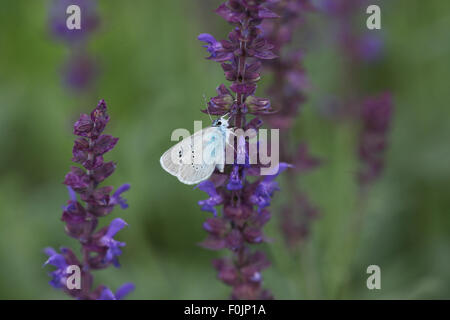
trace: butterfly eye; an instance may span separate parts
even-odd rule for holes
[[[222,124],[221,121],[219,121],[216,123],[220,126]]]

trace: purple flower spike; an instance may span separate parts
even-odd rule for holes
[[[78,240],[81,246],[82,260],[78,260],[73,251],[67,248],[62,248],[60,254],[51,248],[44,249],[49,258],[46,263],[58,268],[50,274],[52,278],[50,285],[61,289],[71,296],[77,299],[93,300],[100,299],[122,299],[132,288],[130,284],[126,284],[114,294],[105,286],[101,285],[94,289],[92,288],[93,280],[92,270],[103,269],[112,265],[119,267],[118,259],[125,244],[114,239],[115,234],[127,225],[125,221],[119,218],[112,220],[109,226],[96,230],[99,223],[99,218],[108,215],[118,204],[124,209],[129,206],[121,194],[130,189],[130,184],[123,184],[113,193],[114,187],[110,186],[99,187],[99,183],[103,181],[114,172],[116,166],[113,161],[103,162],[103,156],[115,147],[119,139],[103,133],[109,119],[105,100],[100,100],[96,108],[89,114],[82,114],[79,119],[74,125],[74,134],[78,136],[75,140],[73,148],[73,161],[81,165],[81,167],[73,166],[70,172],[65,176],[64,183],[67,187],[69,192],[69,199],[66,206],[64,206],[61,220],[64,221],[66,234]],[[76,265],[80,267],[81,273],[81,289],[68,289],[65,284],[67,265]]]
[[[105,259],[106,262],[113,262],[114,266],[119,267],[118,259],[116,258],[122,254],[122,250],[120,248],[126,245],[124,242],[120,242],[114,239],[113,238],[115,234],[126,226],[128,224],[123,220],[119,218],[115,218],[111,223],[106,234],[102,237],[100,242],[105,246],[109,248],[108,249]]]
[[[284,169],[284,165],[270,177],[261,176],[261,164],[251,164],[251,159],[259,154],[248,154],[259,151],[249,147],[246,137],[238,137],[234,156],[236,161],[231,168],[226,167],[225,173],[215,174],[210,179],[199,184],[197,187],[209,194],[209,198],[198,202],[202,210],[214,213],[214,218],[208,218],[203,227],[209,235],[200,245],[211,250],[229,249],[234,257],[230,259],[219,259],[212,262],[217,270],[219,279],[233,288],[231,297],[235,299],[268,299],[272,296],[262,288],[262,279],[261,270],[268,265],[255,265],[255,260],[262,254],[251,250],[251,245],[267,241],[262,231],[263,225],[269,220],[270,214],[267,209],[262,209],[269,205],[274,191],[278,189],[278,184],[272,180]],[[209,59],[220,63],[226,79],[232,83],[228,86],[222,84],[217,87],[217,95],[209,100],[207,109],[202,111],[211,115],[229,115],[230,126],[237,129],[258,129],[263,123],[259,116],[270,118],[274,112],[269,99],[256,96],[257,84],[261,77],[262,61],[268,61],[278,57],[273,50],[277,49],[265,35],[260,24],[267,19],[277,18],[278,14],[270,8],[277,0],[227,0],[219,6],[216,13],[234,26],[226,39],[218,41],[209,34],[200,34],[199,39],[207,43],[206,48],[211,55]],[[300,70],[298,75],[292,75],[296,85],[304,83]],[[217,205],[222,205],[222,215],[217,217]],[[292,88],[291,92],[296,92],[300,88]],[[248,181],[248,176],[253,176],[252,182]],[[279,104],[284,105],[285,101]]]

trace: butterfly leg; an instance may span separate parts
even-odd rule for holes
[[[219,163],[221,164],[216,164],[216,168],[222,173],[224,172],[224,165],[225,167],[224,163]]]

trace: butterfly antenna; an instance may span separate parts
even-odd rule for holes
[[[212,123],[213,121],[213,120],[209,111],[208,105],[207,103],[207,99],[205,94],[203,94],[203,97],[206,105],[206,109],[208,114],[211,121]]]
[[[228,112],[221,117],[223,118],[230,115],[230,112]],[[228,119],[230,118],[226,119],[226,120],[230,120]]]
[[[229,146],[234,149],[234,150],[237,154],[237,150],[234,145],[233,146],[230,142],[226,142],[228,146]]]

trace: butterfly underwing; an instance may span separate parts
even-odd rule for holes
[[[184,139],[172,147],[163,154],[160,159],[160,163],[164,170],[178,178],[180,182],[191,185],[199,183],[209,178],[217,167],[220,172],[224,172],[225,160],[225,149],[230,137],[233,133],[232,129],[228,128],[228,119],[221,117],[213,122],[211,127],[203,129]]]

